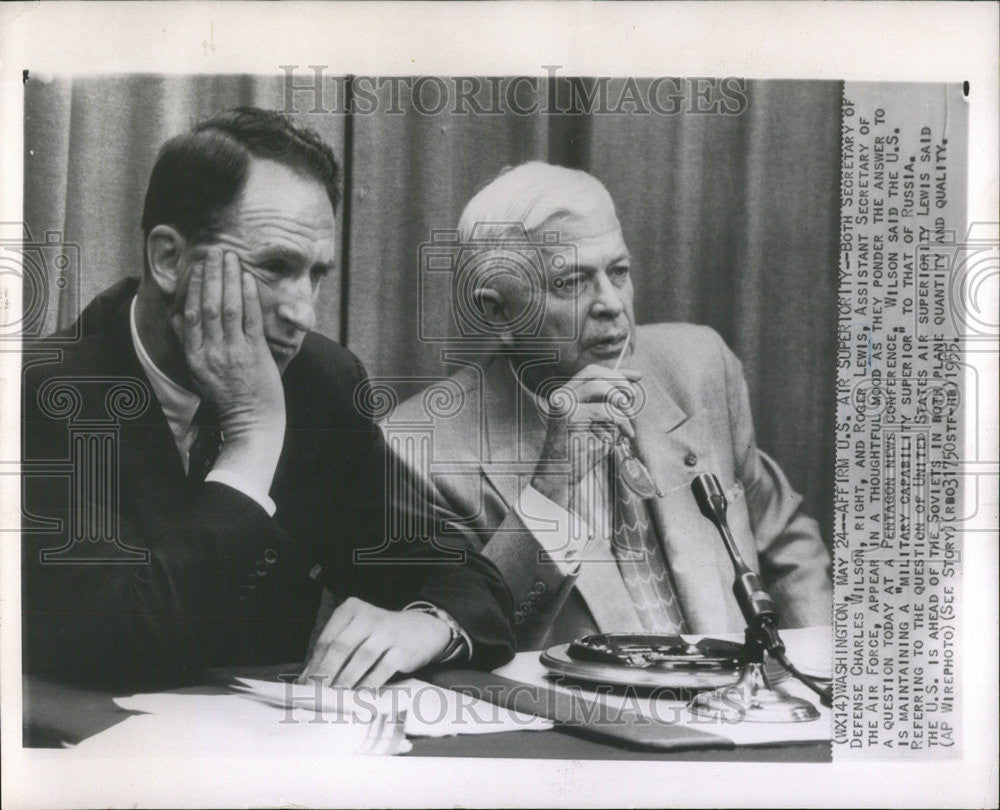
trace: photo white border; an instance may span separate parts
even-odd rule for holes
[[[271,73],[281,64],[325,64],[330,74],[544,74],[541,65],[561,65],[560,75],[651,75],[837,79],[869,81],[970,82],[969,222],[996,222],[998,207],[998,5],[990,3],[546,3],[42,3],[0,5],[0,222],[21,220],[22,68],[35,73]],[[21,749],[18,545],[5,533],[0,553],[3,797],[8,806],[497,806],[864,806],[995,807],[997,791],[997,538],[964,547],[963,656],[964,756],[962,760],[809,765],[426,759],[370,759],[343,769],[321,755],[304,762],[234,761],[87,760],[48,750]],[[18,458],[18,362],[8,354],[0,371],[0,459]],[[0,520],[19,519],[16,477],[4,476]],[[983,527],[997,527],[996,500],[981,515]],[[996,446],[996,400],[992,419],[979,418]]]

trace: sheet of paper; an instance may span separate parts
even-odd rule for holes
[[[240,695],[196,695],[172,693],[138,695],[115,699],[118,706],[131,711],[142,712],[76,745],[75,751],[106,754],[137,750],[146,755],[163,754],[174,756],[243,757],[257,755],[264,751],[273,756],[315,756],[319,752],[335,756],[347,756],[363,753],[404,753],[413,747],[403,738],[392,744],[390,730],[381,728],[375,723],[347,716],[334,717],[296,710],[286,711]]]
[[[552,723],[545,719],[514,711],[412,678],[401,681],[380,690],[377,695],[370,691],[320,688],[310,684],[298,684],[238,678],[235,688],[277,707],[294,707],[295,712],[316,713],[322,716],[343,714],[352,715],[361,720],[369,720],[374,712],[381,711],[398,717],[405,712],[404,728],[407,736],[448,736],[462,734],[483,734],[507,731],[546,730],[552,728]]]
[[[551,721],[510,710],[414,679],[407,679],[375,693],[251,679],[237,679],[236,694],[198,695],[179,693],[152,693],[114,699],[118,707],[140,713],[75,746],[75,750],[91,753],[107,753],[133,750],[195,757],[206,755],[242,756],[252,754],[315,756],[318,751],[335,756],[407,753],[413,746],[404,737],[443,736],[551,729]],[[392,718],[402,722],[403,735],[392,736]],[[390,719],[389,725],[379,722],[380,715]]]

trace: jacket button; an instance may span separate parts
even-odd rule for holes
[[[515,624],[521,624],[523,621],[523,614],[519,610],[514,612],[514,618]]]
[[[684,457],[684,464],[689,467],[694,467],[698,460],[697,454],[690,452]]]
[[[269,548],[264,551],[264,560],[267,564],[272,565],[277,562],[278,554],[273,548]]]
[[[258,577],[263,577],[267,575],[268,567],[263,561],[258,561],[255,566],[255,571]]]

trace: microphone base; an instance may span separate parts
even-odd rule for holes
[[[778,723],[806,722],[818,719],[821,715],[814,705],[807,700],[783,694],[769,688],[762,663],[748,661],[738,682],[731,685],[700,693],[690,700],[687,707],[691,713],[697,716],[729,722],[755,722]]]

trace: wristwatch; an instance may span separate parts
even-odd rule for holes
[[[426,613],[439,619],[447,625],[451,634],[449,642],[437,659],[435,663],[443,663],[458,657],[462,651],[472,652],[465,633],[461,627],[450,614],[429,602],[418,601],[407,605],[406,610],[414,610]]]

